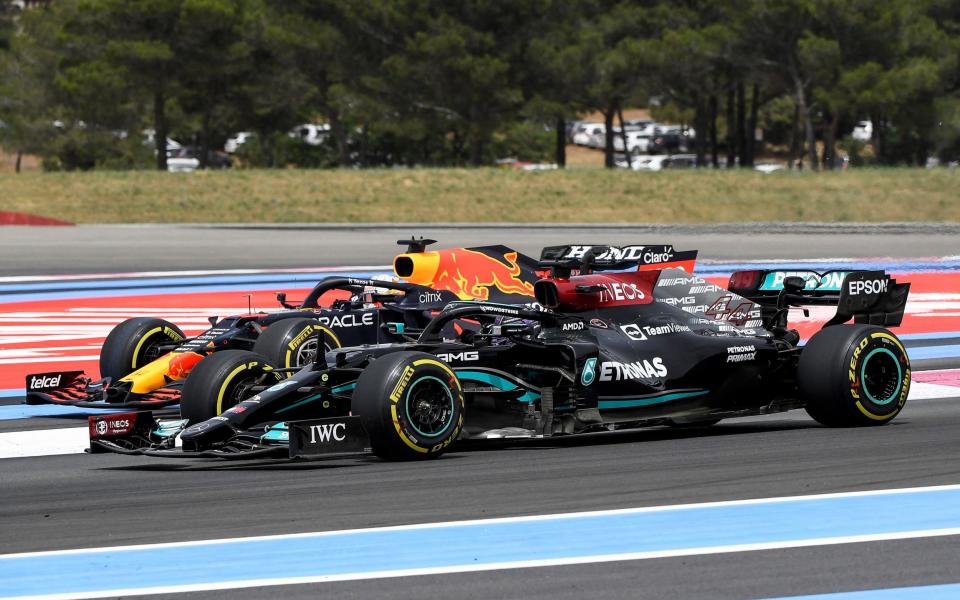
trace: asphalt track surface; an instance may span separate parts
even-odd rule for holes
[[[383,265],[397,250],[396,241],[416,235],[438,240],[441,245],[467,246],[506,243],[527,254],[536,255],[543,246],[574,243],[639,244],[672,244],[679,249],[700,249],[700,259],[730,260],[765,258],[773,259],[814,258],[940,257],[960,255],[960,224],[819,224],[749,223],[705,226],[553,225],[492,224],[486,225],[271,225],[249,226],[225,225],[92,225],[69,227],[6,227],[0,230],[0,275],[31,275],[159,270],[249,268],[290,268],[326,266]]]
[[[318,531],[457,520],[934,485],[955,483],[960,475],[960,446],[955,442],[960,419],[956,398],[914,401],[893,424],[881,428],[834,430],[818,427],[802,413],[730,421],[701,431],[653,430],[499,449],[455,452],[428,464],[389,464],[366,458],[328,462],[239,464],[203,461],[160,462],[141,457],[73,455],[1,460],[0,553]],[[745,598],[956,582],[960,538],[936,538],[557,567],[292,586],[195,594],[199,597],[261,598],[266,594],[294,598],[549,597]]]
[[[297,463],[264,462],[241,464],[204,461],[164,462],[141,457],[68,455],[0,460],[0,554],[47,550],[318,531],[837,492],[954,484],[960,482],[959,397],[911,401],[896,421],[886,427],[835,431],[818,426],[802,412],[726,421],[712,428],[682,431],[658,429],[496,449],[453,452],[430,463],[392,464],[366,459]],[[768,597],[960,582],[960,536],[590,564],[180,594],[175,597],[402,598],[729,598]],[[410,235],[409,227],[377,232],[329,229],[89,228],[0,229],[0,275],[165,269],[317,266],[321,264],[382,264],[394,249],[393,240]],[[703,258],[913,257],[959,255],[956,231],[912,229],[841,235],[801,231],[782,236],[659,230],[655,241],[648,230],[625,229],[416,230],[457,245],[521,239],[518,249],[534,253],[545,242],[663,242],[700,249]],[[0,431],[37,427],[83,425],[77,418],[0,422]],[[239,239],[257,258],[253,263],[233,251]]]

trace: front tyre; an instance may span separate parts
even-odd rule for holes
[[[325,341],[325,346],[321,351],[326,352],[339,346],[339,340],[330,330],[315,320],[304,318],[292,318],[278,321],[266,328],[254,344],[253,351],[267,358],[271,363],[283,368],[294,368],[303,366],[314,361],[319,345],[317,332],[325,330],[326,335],[322,336]]]
[[[112,329],[104,341],[99,358],[101,379],[109,377],[116,380],[148,364],[167,352],[160,347],[167,345],[175,344],[185,338],[181,329],[174,324],[162,319],[146,317],[139,317],[125,320]]]
[[[458,438],[463,424],[464,398],[460,383],[451,369],[433,355],[419,352],[398,352],[375,359],[360,375],[352,397],[352,412],[360,416],[370,439],[373,453],[386,460],[422,460],[439,456]]]
[[[891,421],[902,409],[908,396],[911,378],[910,362],[904,347],[896,336],[884,328],[868,325],[836,325],[825,329],[814,335],[803,349],[799,363],[797,377],[801,398],[806,401],[806,409],[810,416],[822,424],[833,427],[881,425]]]
[[[225,350],[211,354],[199,362],[190,373],[183,387],[180,405],[181,418],[186,419],[192,424],[207,420],[222,413],[252,395],[250,388],[257,385],[272,385],[281,381],[284,377],[263,357],[252,352],[239,350]]]

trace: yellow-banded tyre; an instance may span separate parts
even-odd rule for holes
[[[420,460],[434,458],[445,452],[458,437],[463,426],[464,398],[460,383],[452,370],[435,356],[419,352],[399,352],[383,356],[373,361],[360,375],[352,397],[352,413],[359,416],[370,438],[373,453],[387,460]]]
[[[174,324],[158,318],[140,317],[125,320],[112,329],[104,341],[99,358],[100,374],[102,378],[110,377],[116,380],[148,364],[167,352],[163,347],[175,344],[185,338],[181,329]]]
[[[815,334],[802,350],[797,373],[799,390],[808,413],[821,424],[834,427],[882,425],[892,420],[902,409],[908,396],[911,378],[910,362],[904,346],[896,336],[884,328],[868,325],[837,325],[825,329]]]
[[[187,378],[182,390],[180,406],[181,418],[188,420],[191,424],[204,421],[220,414],[247,398],[254,395],[249,388],[260,385],[270,386],[284,379],[265,358],[252,352],[239,350],[224,350],[212,354],[197,363]]]
[[[254,344],[253,351],[261,355],[280,368],[296,368],[313,362],[318,350],[318,331],[325,330],[323,351],[325,352],[340,346],[339,340],[331,330],[315,320],[304,318],[292,318],[278,321],[266,328]]]

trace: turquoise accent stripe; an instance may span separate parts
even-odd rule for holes
[[[322,397],[325,394],[321,393],[309,397],[302,400],[292,405],[286,407],[277,411],[277,414],[285,412],[292,409],[303,405],[307,403]]]
[[[282,422],[274,425],[261,437],[261,442],[266,441],[286,442],[289,441],[289,431],[286,422]]]
[[[517,399],[518,402],[531,403],[535,401],[541,397],[541,394],[534,392],[528,391]]]
[[[512,391],[520,389],[525,389],[509,379],[490,373],[481,371],[461,370],[454,370],[459,380],[472,380],[477,381],[491,385],[505,391]],[[529,403],[540,398],[540,393],[528,390],[516,400],[520,402]]]
[[[708,390],[685,392],[680,392],[650,397],[618,400],[600,400],[598,404],[600,409],[613,409],[638,407],[651,405],[708,394]]]
[[[883,406],[892,402],[895,397],[898,397],[901,389],[903,375],[899,360],[889,349],[883,348],[874,348],[864,359],[860,370],[860,374],[863,390],[868,399],[875,404]],[[878,353],[883,353],[889,355],[893,360],[898,372],[897,378],[898,384],[895,392],[886,398],[880,399],[874,398],[868,389],[865,380],[865,370],[870,358]]]
[[[321,398],[325,393],[320,393],[304,399],[292,405],[286,407],[277,411],[278,414],[288,411],[312,401]],[[343,385],[332,388],[330,392],[337,393],[342,391],[351,390],[355,388],[357,384],[354,382],[352,383]]]
[[[468,379],[478,381],[492,385],[506,391],[516,390],[518,386],[513,382],[505,378],[487,372],[463,370],[454,370],[459,380]]]

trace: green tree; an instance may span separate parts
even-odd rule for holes
[[[199,117],[200,167],[205,168],[214,145],[218,146],[229,132],[229,126],[236,116],[233,110],[234,90],[242,80],[250,76],[249,63],[253,50],[243,35],[246,12],[251,8],[248,0],[183,0],[176,35],[176,56],[178,63],[178,77],[179,103],[187,111]]]
[[[16,155],[15,170],[19,172],[23,154],[43,152],[56,133],[51,123],[59,116],[54,90],[53,77],[59,54],[40,44],[36,40],[50,39],[57,34],[59,22],[49,10],[32,10],[20,16],[16,22],[22,33],[7,38],[9,46],[0,53],[0,119],[3,123],[0,133],[0,144]]]

